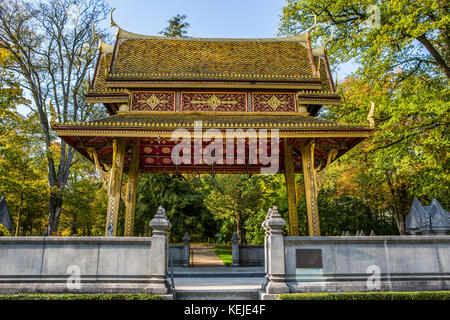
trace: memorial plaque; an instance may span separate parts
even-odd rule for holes
[[[319,268],[319,269],[323,268],[322,259],[322,250],[320,249],[297,249],[296,252],[296,268],[315,268],[315,269]]]

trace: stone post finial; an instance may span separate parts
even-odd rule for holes
[[[281,234],[286,224],[285,220],[280,215],[276,206],[274,206],[270,217],[267,221],[267,227],[270,233],[274,233]]]
[[[268,213],[266,216],[265,220],[263,221],[262,225],[261,225],[264,230],[267,231],[267,223],[268,221],[271,217],[273,213],[273,212],[272,208],[269,208]]]
[[[185,243],[190,241],[190,238],[188,232],[186,232],[184,237],[183,238],[183,242]]]
[[[168,238],[167,236],[168,230],[172,227],[166,216],[164,208],[160,206],[153,220],[151,220],[149,224],[153,231],[153,235],[151,239],[150,258],[150,277],[149,284],[146,289],[146,293],[159,294],[167,294],[171,289],[171,285],[167,282],[168,266]]]
[[[170,230],[171,226],[171,224],[167,218],[164,208],[160,206],[158,209],[156,214],[154,218],[150,221],[149,226],[153,229],[153,233],[156,234],[161,234],[165,235]]]
[[[273,206],[272,213],[268,218],[266,224],[267,228],[265,246],[266,254],[266,280],[262,288],[269,294],[289,293],[289,289],[285,282],[286,271],[285,260],[285,251],[283,231],[286,225],[285,220],[280,215],[276,206]]]

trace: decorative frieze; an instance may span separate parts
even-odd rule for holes
[[[175,111],[175,92],[143,91],[133,92],[131,106],[130,111]]]
[[[182,92],[182,98],[181,111],[214,111],[218,112],[222,111],[243,112],[247,112],[247,93],[217,92]]]
[[[254,112],[297,112],[296,98],[294,93],[253,93],[253,108]]]

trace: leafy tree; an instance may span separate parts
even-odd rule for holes
[[[432,79],[425,76],[421,77],[411,76],[400,84],[396,90],[390,90],[393,82],[388,79],[373,81],[360,77],[349,79],[340,85],[346,103],[341,107],[329,108],[327,118],[345,122],[363,121],[370,100],[377,101],[375,120],[377,127],[372,137],[364,142],[348,155],[341,159],[339,169],[342,173],[351,175],[347,181],[351,181],[357,185],[351,192],[356,191],[367,204],[371,203],[374,210],[389,212],[395,217],[400,234],[405,234],[404,216],[408,213],[413,197],[416,196],[425,202],[429,202],[436,197],[446,208],[450,205],[448,198],[450,183],[448,150],[450,145],[449,134],[450,110],[449,89],[437,79]]]
[[[253,239],[258,240],[262,239],[264,234],[261,225],[265,218],[268,208],[272,206],[271,199],[275,194],[273,186],[273,176],[251,175],[220,175],[216,176],[206,175],[202,177],[207,193],[204,202],[209,211],[214,214],[217,220],[222,222],[221,234],[222,240],[229,241],[234,231],[238,233],[242,243],[253,242]],[[251,234],[246,234],[248,230]]]
[[[99,180],[95,176],[95,171],[92,165],[88,160],[77,154],[68,181],[64,194],[63,214],[60,223],[60,232],[62,235],[83,236],[103,236],[105,228],[107,205],[108,200],[106,191]]]
[[[148,223],[154,216],[157,210],[160,205],[164,207],[169,220],[172,225],[169,235],[170,239],[174,242],[180,242],[187,231],[193,240],[205,240],[213,237],[217,229],[216,224],[211,215],[203,203],[204,196],[202,192],[198,190],[198,182],[195,176],[174,175],[162,174],[149,174],[141,177],[138,188],[138,196],[136,209],[135,228],[135,233],[141,235],[149,235]]]
[[[328,38],[334,32],[334,39],[331,44],[330,55],[332,62],[342,63],[354,60],[362,65],[366,76],[375,79],[393,71],[400,70],[399,81],[415,74],[442,75],[448,80],[450,76],[450,18],[448,2],[437,0],[412,1],[408,0],[383,1],[363,0],[287,0],[287,5],[283,8],[282,23],[280,30],[280,34],[294,34],[312,25],[313,14],[317,15],[320,28],[317,33]]]
[[[27,105],[31,111],[38,115],[46,153],[48,180],[50,191],[48,210],[49,215],[47,227],[47,233],[56,233],[62,206],[63,192],[67,182],[75,151],[64,142],[60,142],[60,151],[57,162],[51,149],[55,138],[50,129],[50,117],[61,122],[87,120],[92,112],[92,105],[85,104],[84,97],[88,72],[94,66],[97,44],[92,39],[91,25],[107,16],[108,7],[104,1],[84,0],[54,0],[34,2],[25,2],[18,0],[5,0],[0,3],[0,47],[11,55],[11,63],[7,65],[9,71],[18,77],[21,87],[26,90],[32,101]],[[52,100],[55,108],[51,111],[50,100]]]
[[[336,121],[352,123],[365,123],[371,100],[376,104],[375,117],[376,129],[373,136],[340,160],[332,169],[341,174],[344,178],[334,177],[340,182],[332,189],[363,205],[360,210],[366,210],[377,217],[389,215],[395,219],[400,234],[405,234],[404,216],[408,213],[413,196],[417,196],[426,202],[436,197],[447,206],[449,189],[448,156],[449,93],[448,89],[449,71],[449,8],[445,2],[432,0],[417,2],[404,0],[394,1],[302,1],[290,0],[284,9],[280,34],[294,34],[312,24],[312,14],[317,15],[319,26],[316,32],[325,37],[335,34],[328,54],[334,63],[356,61],[360,67],[356,74],[339,85],[344,99],[342,106],[327,108],[320,116]],[[380,16],[379,24],[367,24],[379,10]]]
[[[187,37],[188,31],[190,24],[186,22],[187,16],[178,14],[167,21],[168,25],[167,27],[162,30],[162,31],[158,33],[165,37]]]
[[[45,163],[43,156],[38,119],[35,114],[25,117],[17,112],[17,106],[28,102],[23,96],[23,91],[13,74],[7,70],[7,66],[11,63],[12,55],[4,49],[0,49],[0,194],[5,196],[15,223],[13,235],[25,234],[42,233],[43,222],[41,211],[47,200],[47,187],[45,178],[46,174]]]

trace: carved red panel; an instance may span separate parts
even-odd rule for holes
[[[296,105],[295,94],[293,93],[253,93],[253,110],[256,112],[293,112],[297,111]]]
[[[213,92],[209,93],[201,92],[182,92],[182,104],[181,111],[222,111],[243,112],[247,111],[247,93],[217,93]]]
[[[145,91],[140,92],[133,92],[131,107],[131,111],[175,111],[175,92],[167,92]]]

